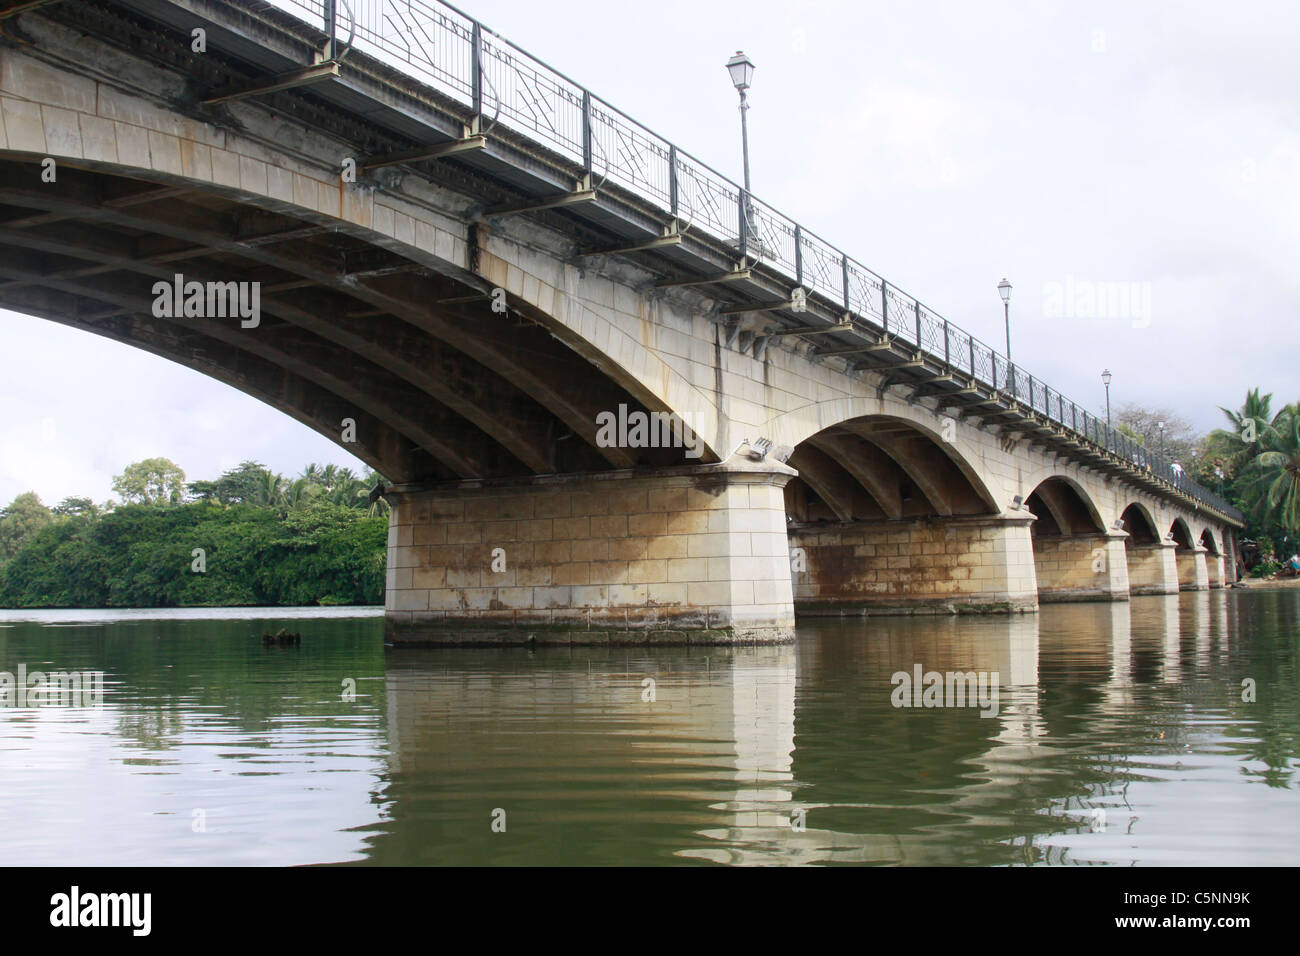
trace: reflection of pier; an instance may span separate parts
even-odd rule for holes
[[[896,788],[869,784],[850,795],[835,770],[822,764],[822,729],[840,739],[852,722],[839,720],[813,703],[801,709],[797,723],[787,731],[782,704],[787,696],[777,670],[771,669],[768,682],[755,687],[754,707],[737,710],[737,730],[753,727],[758,749],[740,753],[735,799],[723,805],[732,815],[727,826],[701,831],[719,846],[683,850],[684,856],[731,864],[888,863],[933,864],[954,862],[952,849],[918,828],[900,832],[899,819],[909,823],[917,812]],[[949,619],[873,620],[863,624],[863,640],[845,639],[845,624],[825,628],[828,637],[802,643],[801,658],[812,663],[800,680],[804,688],[847,673],[862,695],[862,708],[875,716],[855,743],[839,739],[831,749],[888,747],[878,735],[889,721],[907,719],[889,703],[892,674],[920,662],[926,670],[998,672],[1001,688],[999,717],[981,719],[975,709],[947,713],[954,720],[944,728],[975,741],[958,747],[964,752],[973,747],[977,754],[950,761],[951,799],[962,811],[979,803],[983,788],[1004,794],[1015,783],[1015,768],[1036,735],[1034,705],[1038,660],[1038,615],[1013,615],[957,625]],[[836,822],[855,817],[887,821],[893,825],[878,832],[856,832]],[[978,763],[983,781],[973,785],[958,778],[971,776],[970,763]],[[791,762],[785,742],[797,740],[801,743]],[[915,753],[900,754],[901,764],[916,762]],[[792,789],[789,774],[773,772],[790,766],[795,772]],[[933,780],[927,786],[944,787],[944,780]]]
[[[1096,811],[1108,811],[1111,832],[1122,834],[1135,818],[1128,808],[1128,754],[1145,752],[1133,719],[1148,694],[1189,673],[1194,645],[1197,671],[1220,667],[1211,650],[1227,625],[1227,595],[1190,593],[978,619],[886,618],[802,624],[799,647],[545,651],[527,657],[510,652],[405,651],[389,656],[386,676],[391,769],[376,799],[389,811],[373,834],[371,859],[383,863],[607,863],[682,859],[731,864],[861,863],[962,864],[1075,861]],[[977,708],[894,708],[891,676],[918,664],[928,671],[999,673],[999,714],[984,719]],[[506,810],[509,835],[492,834],[489,817],[495,808]]]
[[[690,834],[693,821],[735,820],[745,830],[771,825],[778,806],[788,830],[797,656],[792,646],[727,649],[585,649],[524,657],[515,653],[405,650],[390,656],[387,676],[391,769],[383,795],[391,815],[374,842],[374,860],[385,863],[470,862],[482,863],[543,862],[547,846],[565,862],[620,863],[602,855],[639,838],[658,841],[665,825],[677,834]],[[506,810],[508,839],[492,833],[488,820],[496,807]],[[662,849],[667,863],[681,846],[674,840]]]

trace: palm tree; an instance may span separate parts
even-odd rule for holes
[[[1261,450],[1246,468],[1242,489],[1246,502],[1260,520],[1272,519],[1291,535],[1300,535],[1300,402],[1283,408],[1259,436]]]
[[[289,510],[299,510],[309,505],[322,495],[321,487],[305,475],[290,483],[285,496],[285,504]]]
[[[1247,392],[1246,400],[1241,409],[1235,412],[1219,407],[1232,424],[1234,433],[1244,441],[1243,455],[1237,457],[1253,458],[1260,449],[1260,436],[1270,423],[1270,409],[1272,393],[1260,397],[1260,390],[1256,388]],[[1245,437],[1252,433],[1256,439],[1252,442],[1244,442]]]
[[[285,480],[282,475],[271,472],[269,469],[264,469],[258,477],[258,482],[254,490],[256,504],[268,507],[278,507],[284,504],[286,495]]]

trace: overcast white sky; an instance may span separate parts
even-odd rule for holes
[[[1300,5],[1281,3],[826,2],[683,0],[616,2],[561,9],[533,0],[463,0],[461,8],[715,168],[740,179],[739,119],[724,61],[741,48],[757,63],[749,117],[754,193],[993,346],[1003,346],[1002,307],[995,286],[1004,274],[1012,283],[1012,354],[1019,365],[1096,411],[1105,407],[1099,372],[1113,370],[1112,400],[1171,406],[1203,430],[1221,424],[1217,405],[1237,406],[1252,385],[1275,393],[1275,404],[1299,399],[1300,317],[1300,102],[1294,65],[1300,33]],[[41,320],[1,312],[0,505],[32,488],[49,504],[73,493],[109,498],[111,477],[130,461],[161,454],[178,462],[191,478],[210,477],[248,457],[289,473],[314,460],[361,466],[338,446],[253,399],[164,360]],[[1060,315],[1058,295],[1089,283],[1132,283],[1143,311],[1128,315]]]

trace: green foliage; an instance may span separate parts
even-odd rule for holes
[[[1270,518],[1292,536],[1300,535],[1300,408],[1287,405],[1269,424],[1260,436],[1260,450],[1243,472],[1240,484],[1243,500],[1257,518]]]
[[[1263,559],[1249,572],[1249,576],[1253,578],[1268,578],[1277,572],[1282,569],[1283,565],[1272,558]]]
[[[93,516],[99,513],[99,509],[90,498],[69,496],[65,498],[58,504],[51,508],[51,512],[55,515],[63,517]]]
[[[48,508],[45,508],[34,491],[18,495],[5,509],[0,510],[0,567],[8,563],[35,534],[55,519]]]
[[[254,461],[244,461],[237,467],[226,472],[215,481],[196,481],[186,486],[194,500],[212,500],[227,504],[249,504],[273,508],[283,513],[304,509],[318,503],[327,503],[349,507],[371,509],[368,497],[371,488],[384,479],[371,471],[359,477],[349,469],[330,464],[325,466],[311,463],[298,478],[287,478]]]
[[[178,465],[168,459],[159,457],[129,464],[121,475],[112,478],[112,488],[122,499],[124,503],[155,504],[175,504],[180,502],[184,491],[185,473]]]
[[[255,461],[245,461],[213,481],[184,482],[184,470],[164,457],[129,464],[112,482],[124,505],[97,507],[90,498],[69,497],[47,510],[33,492],[20,495],[0,515],[0,607],[43,607],[289,606],[319,604],[378,604],[383,602],[387,537],[386,502],[369,500],[370,489],[386,481],[371,470],[359,477],[349,469],[312,463],[297,478],[287,479]],[[194,569],[200,553],[204,570]],[[184,489],[192,500],[181,502]]]
[[[206,500],[162,508],[131,504],[104,515],[61,518],[39,530],[0,573],[0,605],[11,607],[152,607],[242,605],[379,604],[383,599],[387,521],[356,509],[321,503],[284,517],[272,508]],[[206,571],[193,571],[194,549],[203,549]]]

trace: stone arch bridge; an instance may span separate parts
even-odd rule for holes
[[[153,352],[236,386],[341,443],[392,483],[386,608],[392,639],[459,642],[780,641],[791,639],[795,614],[1030,611],[1046,600],[1126,600],[1130,594],[1222,587],[1234,577],[1237,512],[906,294],[486,28],[433,0],[261,4],[255,0],[35,0],[0,9],[0,304]],[[631,428],[613,442],[600,426],[614,417]]]

